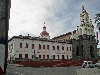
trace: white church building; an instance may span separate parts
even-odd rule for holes
[[[55,37],[51,39],[50,38],[49,34],[46,30],[46,28],[44,25],[43,30],[42,32],[41,32],[39,37],[33,37],[29,36],[29,33],[28,36],[23,36],[21,35],[17,36],[13,36],[8,42],[8,59],[10,60],[14,59],[12,60],[19,59],[26,59],[26,58],[30,59],[34,59],[34,57],[41,59],[51,59],[55,60],[56,58],[56,60],[63,59],[70,59],[76,56],[78,56],[80,55],[82,58],[85,53],[84,59],[85,58],[87,58],[91,56],[92,57],[98,57],[96,56],[97,50],[97,45],[95,37],[94,27],[92,23],[91,19],[89,19],[89,15],[86,10],[85,11],[83,4],[82,7],[82,11],[80,15],[80,24],[81,25],[77,26],[77,29],[71,32],[69,32],[65,34]],[[71,42],[69,44],[69,41],[73,41]]]
[[[50,39],[49,33],[46,31],[46,27],[44,25],[43,30],[42,32],[41,32],[39,37],[33,37],[29,36],[29,33],[28,36],[23,36],[21,35],[17,36],[13,36],[8,42],[8,60],[24,59],[28,58],[29,59],[33,59],[35,55],[36,58],[43,59],[51,59],[55,60],[58,59],[56,60],[63,59],[68,59],[72,58],[72,44],[70,43],[65,42],[57,41]]]

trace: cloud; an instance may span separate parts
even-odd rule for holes
[[[9,26],[10,24],[9,32],[9,36],[11,37],[15,35],[27,35],[28,33],[33,36],[40,36],[41,31],[42,32],[44,24],[44,22],[46,23],[45,26],[47,27],[47,31],[48,31],[51,38],[58,36],[71,31],[71,30],[75,30],[80,24],[80,14],[82,9],[81,8],[83,4],[85,7],[85,8],[90,15],[90,17],[93,21],[94,24],[94,20],[95,14],[96,13],[100,12],[99,5],[100,1],[96,0],[83,0],[85,1],[77,0],[12,0],[10,12],[10,19]],[[96,32],[96,29],[95,30]]]

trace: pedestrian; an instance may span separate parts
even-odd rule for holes
[[[3,71],[0,65],[0,75],[3,75]]]

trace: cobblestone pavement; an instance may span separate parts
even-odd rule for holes
[[[74,67],[75,66],[71,67],[49,67],[41,68],[27,67],[19,67],[8,65],[7,72],[7,74],[5,75],[77,75],[76,69],[80,69],[82,67],[78,66]]]
[[[24,67],[19,65],[15,65],[11,64],[13,65],[8,65],[7,70],[7,74],[5,75],[100,75],[100,69],[96,68],[98,67],[94,68],[82,68],[81,66],[77,66],[65,67],[46,67],[40,68],[28,67]]]
[[[76,70],[78,75],[100,75],[100,69],[96,68],[80,68],[82,69],[78,69]]]

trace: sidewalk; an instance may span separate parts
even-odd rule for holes
[[[82,69],[78,69],[76,70],[78,75],[100,75],[100,69],[96,68],[80,68]]]
[[[23,65],[15,64],[7,64],[11,66],[23,67]]]

